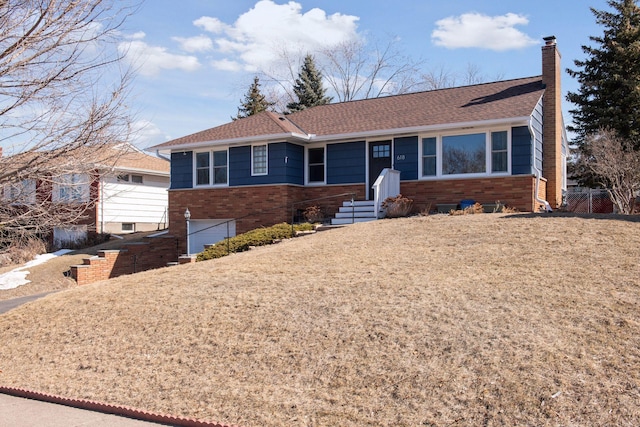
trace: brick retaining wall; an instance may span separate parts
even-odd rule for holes
[[[146,242],[125,244],[122,250],[105,250],[99,251],[97,256],[84,259],[82,265],[71,266],[71,275],[79,285],[83,285],[127,274],[163,267],[172,262],[183,263],[188,262],[181,259],[178,249],[178,238],[168,235],[150,238]],[[189,262],[194,262],[190,257]]]

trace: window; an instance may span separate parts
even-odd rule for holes
[[[390,157],[390,144],[384,144],[380,145],[376,145],[371,148],[373,148],[373,152],[372,154],[373,158],[386,158]]]
[[[14,205],[23,205],[34,204],[36,201],[36,184],[34,179],[26,179],[18,182],[6,185],[3,192],[5,201]]]
[[[196,164],[195,177],[196,185],[221,185],[227,183],[227,153],[226,149],[221,151],[205,152],[196,153]]]
[[[324,182],[324,146],[319,148],[312,148],[308,149],[308,182],[313,183],[317,183]]]
[[[449,136],[442,137],[442,175],[451,175],[477,173],[482,173],[486,171],[486,137],[484,133],[476,134]]]
[[[59,181],[54,186],[53,198],[55,202],[89,202],[89,185],[87,176],[83,174],[67,174],[60,177]]]
[[[267,167],[267,145],[256,145],[252,147],[252,175],[266,175],[268,170]]]
[[[455,176],[471,174],[492,174],[509,173],[509,135],[507,130],[491,132],[423,137],[421,147],[422,162],[421,167],[421,176],[426,177],[447,176],[451,175]]]
[[[423,138],[423,155],[422,159],[423,163],[423,176],[435,176],[437,171],[436,166],[437,152],[436,154],[437,146],[437,141],[435,137],[431,137],[427,138]]]
[[[214,169],[214,180],[213,184],[227,184],[227,151],[213,151],[214,163],[213,167]]]
[[[210,185],[210,152],[203,152],[201,153],[196,153],[196,185]]]
[[[134,224],[132,223],[122,223],[122,231],[127,232],[134,232],[135,230]]]
[[[492,158],[491,162],[492,166],[491,172],[508,172],[508,156],[507,131],[502,131],[500,132],[491,132],[491,139],[492,149],[491,147]]]
[[[120,182],[129,182],[142,184],[143,182],[143,176],[141,175],[137,175],[121,174],[117,176],[117,181]]]

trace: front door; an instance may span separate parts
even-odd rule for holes
[[[391,168],[392,164],[391,159],[391,140],[386,141],[382,141],[370,142],[369,147],[369,200],[373,200],[374,196],[372,187],[378,177],[384,168]]]

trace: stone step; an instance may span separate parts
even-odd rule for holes
[[[345,225],[355,223],[374,221],[377,219],[372,217],[370,218],[354,218],[352,221],[352,218],[333,218],[331,221],[331,225]]]
[[[369,206],[373,207],[374,205],[374,201],[355,201],[354,200],[353,205],[357,207],[364,206]],[[342,207],[351,207],[351,201],[343,201]]]

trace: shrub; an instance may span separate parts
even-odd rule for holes
[[[197,256],[197,261],[201,261],[223,257],[230,253],[243,252],[248,250],[252,247],[272,244],[283,239],[294,237],[295,231],[304,231],[313,230],[313,225],[306,223],[293,226],[286,223],[282,223],[269,227],[265,227],[253,230],[222,241],[206,249]]]
[[[413,200],[405,197],[400,194],[394,197],[389,197],[384,200],[381,206],[385,211],[386,217],[391,218],[406,217],[411,213],[413,206]]]
[[[476,203],[461,210],[452,210],[450,211],[450,215],[457,216],[455,215],[460,215],[477,214],[484,213],[484,209],[481,203],[476,202]]]
[[[304,218],[310,223],[315,223],[322,222],[324,218],[324,214],[319,206],[314,205],[306,208],[303,214]]]
[[[8,247],[0,251],[0,267],[21,264],[33,260],[36,255],[42,254],[47,252],[46,243],[42,240],[35,238],[29,238],[15,242],[14,242]]]

